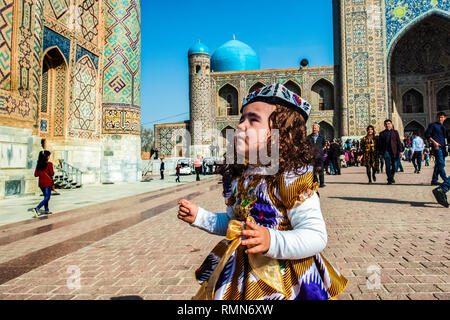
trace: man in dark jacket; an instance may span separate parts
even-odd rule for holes
[[[437,188],[432,190],[433,193],[438,203],[445,207],[449,208],[449,205],[446,194],[450,189],[450,177],[446,177],[445,166],[445,157],[447,156],[446,143],[447,131],[444,125],[444,121],[446,120],[446,114],[443,112],[439,112],[436,117],[437,121],[429,125],[426,131],[425,135],[431,146],[431,151],[435,158],[435,165],[431,185],[439,185]],[[444,182],[440,186],[437,180],[440,175]]]
[[[385,130],[380,133],[379,138],[379,152],[380,156],[384,158],[386,166],[386,171],[388,183],[390,185],[396,182],[394,178],[396,170],[398,158],[402,156],[403,148],[400,138],[399,134],[393,127],[392,121],[388,119],[384,121]]]
[[[330,145],[328,156],[330,160],[333,165],[335,172],[336,175],[341,175],[340,164],[340,162],[339,158],[341,154],[341,149],[340,144],[335,138],[332,143]]]
[[[431,185],[439,185],[438,180],[439,176],[445,181],[447,177],[445,170],[445,158],[447,155],[446,146],[446,142],[447,132],[443,122],[446,120],[446,114],[443,112],[439,112],[437,115],[437,121],[429,125],[426,131],[425,135],[427,140],[431,143],[432,149],[433,154],[435,158],[435,165],[432,178]]]
[[[325,186],[324,181],[324,155],[325,141],[324,137],[320,133],[320,125],[314,122],[312,130],[314,132],[308,136],[308,140],[313,147],[315,154],[316,165],[318,170],[319,176],[319,186],[320,188]],[[315,180],[317,181],[317,176],[315,176]]]

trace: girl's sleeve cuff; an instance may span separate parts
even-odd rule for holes
[[[276,230],[269,228],[268,229],[270,236],[270,243],[269,250],[263,255],[265,256],[273,258],[275,258],[276,252],[277,252],[276,243],[276,236],[275,234]]]
[[[197,227],[204,228],[207,221],[207,219],[205,219],[208,214],[208,212],[204,209],[200,207],[198,207],[198,210],[195,221],[190,225]]]

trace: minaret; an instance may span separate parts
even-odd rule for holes
[[[103,73],[104,73],[102,110],[103,114],[103,146],[101,182],[137,181],[141,178],[140,108],[141,50],[140,1],[136,0],[124,1],[104,0],[105,22],[105,35]]]
[[[210,66],[210,53],[209,48],[199,41],[190,49],[188,54],[189,70],[190,127],[192,150],[191,156],[196,156],[196,154],[200,154],[204,156],[210,156],[209,147],[211,143],[211,135],[207,132],[213,128],[214,120],[214,114],[211,101],[211,89]]]

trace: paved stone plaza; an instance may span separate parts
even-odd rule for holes
[[[51,212],[56,213],[87,206],[93,204],[110,201],[118,198],[131,196],[185,184],[196,180],[196,175],[182,175],[180,178],[180,183],[175,182],[176,176],[166,174],[164,180],[160,180],[160,176],[147,177],[152,180],[141,182],[119,183],[113,184],[88,184],[79,189],[57,189],[56,192],[52,192],[50,207]],[[31,209],[43,200],[43,195],[30,195],[26,196],[12,197],[5,200],[0,200],[0,226],[15,222],[26,220],[33,216]],[[205,176],[201,175],[201,180],[213,177],[209,175]],[[44,213],[44,207],[40,210]]]
[[[185,197],[212,211],[225,210],[218,177],[210,179],[95,204],[54,214],[45,219],[31,219],[0,227],[0,299],[107,299],[131,296],[147,299],[190,299],[199,287],[194,278],[194,271],[221,238],[191,227],[176,218],[178,199]],[[342,176],[326,176],[326,187],[320,190],[322,209],[327,225],[328,244],[323,253],[349,280],[349,286],[337,299],[450,299],[450,274],[449,270],[450,246],[450,211],[435,202],[429,185],[432,167],[425,168],[421,174],[413,174],[413,167],[404,162],[405,172],[396,175],[396,185],[386,186],[384,174],[378,175],[376,185],[367,185],[364,167],[345,168]]]

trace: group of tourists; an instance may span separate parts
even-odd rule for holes
[[[438,202],[445,207],[449,206],[446,195],[450,188],[450,181],[445,172],[445,158],[448,154],[446,141],[447,133],[444,123],[447,115],[443,112],[438,112],[435,122],[429,125],[425,133],[425,141],[419,136],[418,132],[414,132],[402,142],[398,131],[394,129],[393,122],[389,119],[384,121],[385,130],[376,135],[375,129],[371,124],[367,127],[365,136],[359,140],[347,140],[344,144],[338,138],[331,141],[326,141],[320,133],[320,124],[314,124],[309,139],[310,143],[316,148],[316,164],[319,169],[315,179],[319,182],[319,187],[325,187],[324,172],[328,174],[341,174],[340,166],[365,166],[369,185],[376,181],[376,174],[382,172],[385,166],[388,186],[394,184],[396,171],[404,172],[401,160],[410,161],[414,167],[414,173],[420,174],[423,160],[428,167],[431,156],[435,158],[435,165],[431,181],[431,185],[439,186],[432,191]],[[444,183],[437,182],[440,176]]]

